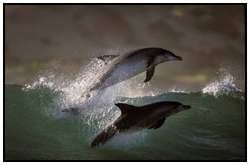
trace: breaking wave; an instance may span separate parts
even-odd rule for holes
[[[232,95],[236,93],[242,92],[242,90],[238,88],[234,82],[234,78],[229,72],[224,69],[220,69],[216,80],[210,83],[205,87],[202,89],[202,93],[207,94],[211,94],[215,96],[218,96],[226,94],[227,95],[232,94]]]

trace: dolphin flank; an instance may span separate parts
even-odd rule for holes
[[[114,104],[119,107],[121,111],[121,114],[115,122],[109,126],[96,136],[94,140],[92,142],[90,147],[94,147],[105,143],[115,135],[124,132],[131,130],[135,130],[134,131],[146,128],[151,129],[155,129],[160,128],[163,124],[166,118],[174,114],[190,108],[192,107],[188,105],[184,105],[178,102],[170,101],[166,101],[162,102],[159,102],[139,107],[122,103],[120,103]]]
[[[106,55],[98,57],[96,58],[105,62],[105,64],[109,65],[108,68],[103,75],[102,75],[98,78],[97,83],[93,84],[90,88],[90,90],[101,89],[105,88],[120,82],[128,79],[137,75],[142,72],[146,71],[146,77],[144,81],[145,82],[146,82],[150,81],[153,75],[155,70],[155,66],[159,64],[167,61],[182,60],[182,58],[167,50],[162,48],[145,48],[141,49],[138,49],[134,51],[127,53],[123,55]]]

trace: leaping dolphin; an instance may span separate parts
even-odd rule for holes
[[[107,71],[99,77],[98,76],[98,81],[90,87],[90,91],[97,89],[102,89],[110,86],[133,77],[142,72],[146,71],[146,77],[144,81],[145,82],[146,82],[150,81],[153,75],[155,70],[155,66],[159,64],[167,61],[182,60],[182,58],[165,49],[161,48],[142,48],[144,49],[139,49],[126,54],[120,56],[116,55],[106,55],[98,57],[97,58],[104,61],[104,62],[109,64]],[[111,61],[111,63],[108,63],[108,61]]]
[[[168,61],[174,61],[178,60],[180,61],[183,59],[179,56],[177,56],[172,52],[162,48],[141,48],[143,49],[138,49],[123,55],[105,55],[96,58],[103,61],[107,64],[104,73],[100,75],[97,79],[96,83],[90,85],[88,89],[83,93],[82,98],[88,99],[91,95],[91,91],[98,89],[103,89],[123,81],[135,76],[142,72],[146,71],[146,77],[144,83],[150,81],[153,76],[155,70],[155,66],[161,63]],[[72,112],[77,110],[80,108],[70,108],[62,110],[65,112]]]
[[[119,134],[119,133],[131,130],[138,130],[146,128],[151,129],[155,129],[160,128],[163,124],[166,118],[174,114],[190,108],[192,107],[188,105],[184,105],[178,102],[170,101],[166,101],[162,102],[159,102],[139,107],[122,103],[115,104],[121,109],[121,114],[119,118],[112,124],[105,129],[99,134],[94,139],[91,144],[91,148],[105,143],[115,135]]]

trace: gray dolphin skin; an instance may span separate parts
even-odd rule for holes
[[[91,148],[105,143],[115,135],[116,135],[122,132],[131,131],[136,131],[147,128],[150,129],[155,129],[160,128],[163,124],[166,118],[172,115],[187,109],[191,108],[192,107],[188,105],[184,105],[178,102],[172,101],[166,101],[162,102],[159,102],[139,107],[122,103],[120,103],[114,104],[119,107],[121,111],[121,114],[116,121],[105,129],[99,134],[94,139],[91,144]]]
[[[144,81],[145,82],[146,82],[150,81],[153,75],[155,70],[155,66],[161,63],[168,61],[173,61],[177,60],[181,61],[183,59],[182,58],[167,50],[162,48],[142,48],[144,49],[140,49],[118,56],[120,55],[106,55],[98,57],[96,58],[104,61],[107,65],[108,63],[108,68],[98,79],[97,83],[96,83],[91,86],[89,91],[97,89],[102,89],[128,79],[137,75],[142,72],[146,71],[146,77]]]

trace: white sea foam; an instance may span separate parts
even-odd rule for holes
[[[202,89],[202,93],[207,94],[211,94],[217,97],[217,96],[221,95],[234,93],[237,92],[241,92],[241,89],[240,89],[236,86],[234,78],[228,71],[224,69],[220,69],[218,73],[217,79],[210,83]]]
[[[168,92],[177,93],[189,93],[189,92],[183,89],[178,88],[176,87],[172,88],[171,87],[168,91]]]

